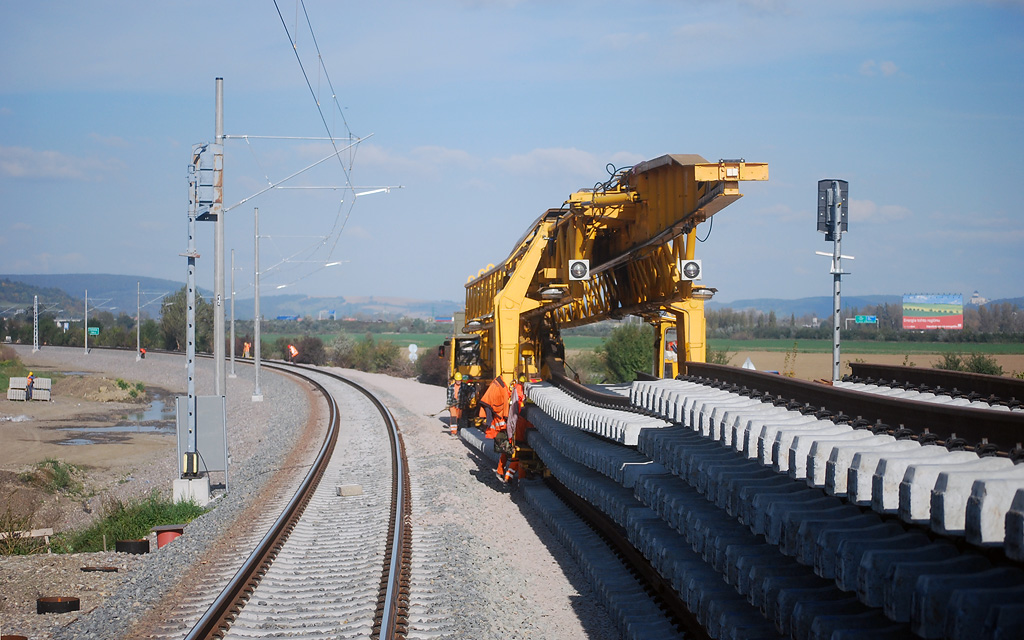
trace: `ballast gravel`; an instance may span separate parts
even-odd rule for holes
[[[155,536],[151,536],[151,553],[143,555],[108,553],[38,555],[0,558],[0,589],[3,593],[3,609],[0,613],[1,633],[24,635],[35,640],[110,639],[133,637],[131,627],[195,564],[201,562],[208,549],[224,534],[288,453],[309,415],[305,393],[295,381],[265,369],[260,373],[264,402],[252,402],[253,367],[238,365],[236,378],[228,378],[227,399],[229,452],[228,491],[214,491],[213,509],[188,525],[185,534],[158,551]],[[18,352],[23,361],[38,368],[46,366],[61,370],[100,372],[109,376],[135,380],[184,394],[186,381],[183,357],[150,353],[142,363],[136,361],[132,352],[94,350],[86,356],[81,349],[46,348],[35,354]],[[133,482],[162,489],[169,496],[176,470],[172,446],[170,463],[160,458],[133,471]],[[81,610],[63,614],[35,614],[35,599],[44,596],[80,597]],[[197,362],[196,379],[200,396],[212,391],[213,361],[201,359]],[[83,566],[118,566],[118,573],[82,572]],[[217,473],[214,484],[223,479]]]
[[[491,462],[448,433],[443,389],[408,380],[348,370],[331,369],[370,388],[393,413],[402,431],[412,475],[414,506],[414,594],[409,638],[469,638],[503,640],[542,638],[608,640],[621,636],[571,556],[520,493],[511,492],[495,478]],[[0,617],[2,634],[19,634],[40,640],[133,638],[133,626],[202,559],[219,536],[225,535],[299,436],[308,415],[306,391],[290,379],[264,370],[260,380],[265,402],[252,403],[252,366],[237,364],[237,378],[227,380],[227,398],[231,465],[228,493],[218,495],[212,511],[188,525],[185,535],[163,548],[141,556],[109,553],[0,558],[0,585],[5,597]],[[97,371],[184,393],[183,358],[150,353],[145,362],[146,376],[140,375],[133,353],[71,350],[47,348],[35,354],[18,353],[35,366]],[[34,598],[44,595],[77,595],[83,599],[81,612],[36,615]],[[212,389],[212,362],[198,362],[197,388]],[[85,574],[79,568],[90,565],[117,565],[119,573]],[[153,486],[172,483],[164,470]]]

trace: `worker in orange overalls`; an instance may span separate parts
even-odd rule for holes
[[[450,435],[454,436],[458,434],[459,422],[462,410],[460,405],[462,381],[462,373],[456,372],[454,376],[454,380],[447,390],[447,407],[450,414]]]
[[[245,358],[249,358],[250,356],[251,343],[249,342],[243,342],[243,352],[242,357]]]
[[[525,402],[525,391],[524,386],[526,379],[522,374],[514,384],[510,396],[508,417],[504,434],[498,435],[495,439],[495,449],[500,451],[499,463],[495,473],[500,480],[507,483],[520,475],[520,463],[515,456],[517,442],[524,441],[526,428],[531,425],[520,415]]]
[[[479,402],[485,421],[485,437],[494,438],[497,432],[505,428],[505,422],[507,417],[510,397],[508,388],[500,374],[490,384]]]
[[[299,353],[297,348],[290,344],[287,347],[287,352],[289,357],[289,361],[294,362]]]
[[[34,374],[31,370],[26,379],[26,400],[31,402],[33,395],[35,378]]]

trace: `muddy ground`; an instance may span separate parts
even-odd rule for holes
[[[157,387],[145,387],[140,391],[132,380],[128,389],[121,389],[116,380],[96,373],[81,372],[65,375],[58,372],[35,371],[38,377],[52,377],[51,401],[22,402],[0,399],[0,528],[52,528],[58,531],[84,526],[101,513],[105,502],[145,497],[155,488],[168,490],[152,480],[154,470],[172,473],[177,450],[174,435],[173,393]],[[47,474],[38,470],[37,464],[47,459],[56,459],[76,468],[71,480],[78,485],[74,490],[53,492],[45,489]]]

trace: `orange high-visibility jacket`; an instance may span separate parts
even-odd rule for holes
[[[492,409],[493,413],[503,419],[507,418],[509,405],[510,395],[508,388],[500,376],[491,382],[480,401],[485,404],[489,405]]]

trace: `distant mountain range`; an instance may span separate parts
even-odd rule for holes
[[[134,315],[137,307],[137,287],[141,286],[143,309],[153,317],[159,317],[160,299],[182,288],[183,282],[154,278],[104,274],[0,275],[0,313],[8,313],[12,310],[31,308],[34,294],[39,296],[41,309],[60,309],[62,316],[80,318],[83,312],[85,291],[89,292],[90,310],[97,308]],[[462,301],[437,301],[381,296],[321,297],[288,294],[284,295],[260,295],[261,313],[266,319],[281,316],[298,316],[315,319],[319,317],[358,317],[362,319],[412,317],[427,319],[435,317],[449,317],[464,306]],[[729,308],[736,310],[752,309],[766,313],[774,311],[778,317],[812,315],[825,319],[833,313],[831,295],[796,299],[762,298],[721,302],[713,300],[706,305],[709,310]],[[902,295],[873,295],[869,296],[843,296],[842,308],[866,310],[880,304],[902,304]],[[254,299],[236,299],[235,318],[241,320],[253,319]],[[1024,309],[1024,297],[991,301],[987,304],[1007,302]],[[200,293],[207,301],[212,298],[212,291],[200,289]]]
[[[160,299],[181,289],[186,283],[162,279],[108,274],[70,274],[40,275],[0,274],[0,312],[31,308],[34,295],[39,295],[41,309],[59,310],[60,316],[81,318],[84,312],[84,298],[87,289],[91,313],[96,309],[135,315],[138,303],[137,289],[141,286],[143,310],[153,317],[160,317]],[[280,316],[321,317],[358,317],[362,319],[417,317],[425,319],[436,317],[451,317],[454,311],[462,308],[463,303],[452,301],[434,301],[382,296],[328,297],[314,297],[294,294],[274,295],[262,294],[260,300],[262,317],[273,319]],[[235,318],[241,320],[251,320],[254,316],[254,299],[250,297],[235,301]],[[199,293],[207,301],[212,299],[212,291],[200,288]]]

